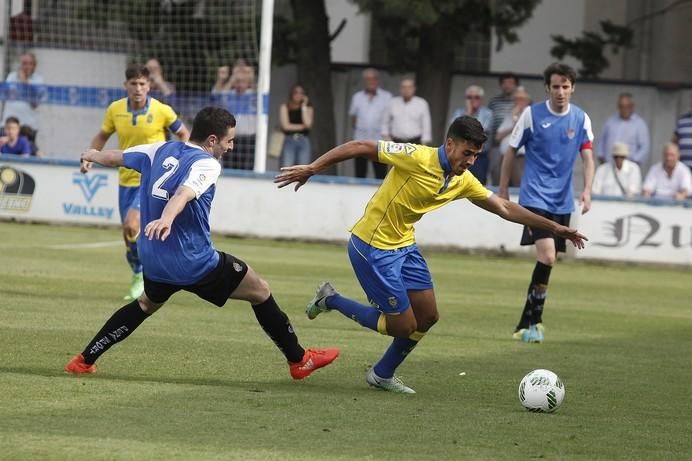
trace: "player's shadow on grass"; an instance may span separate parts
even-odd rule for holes
[[[183,376],[141,376],[121,374],[99,373],[88,375],[77,376],[66,373],[60,369],[48,369],[41,367],[32,367],[0,366],[0,373],[9,373],[44,377],[49,378],[62,378],[75,380],[76,385],[84,380],[96,380],[119,381],[137,383],[154,383],[178,385],[220,387],[259,393],[272,391],[297,390],[304,390],[311,393],[322,392],[333,394],[340,389],[346,394],[351,394],[355,389],[363,387],[356,385],[345,385],[326,376],[320,380],[318,376],[312,376],[300,381],[293,380],[287,374],[285,378],[278,378],[274,381],[239,380],[205,377]]]

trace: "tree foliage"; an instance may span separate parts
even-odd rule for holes
[[[631,47],[633,32],[629,27],[617,25],[608,20],[600,21],[601,32],[584,32],[582,36],[572,39],[568,39],[561,35],[551,36],[555,43],[551,50],[551,54],[558,59],[562,59],[566,56],[572,56],[581,62],[580,75],[587,78],[597,78],[609,65],[609,61],[604,55],[605,50],[609,48],[617,54],[621,48]]]

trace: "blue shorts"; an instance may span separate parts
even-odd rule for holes
[[[424,290],[433,288],[432,279],[427,264],[415,244],[394,250],[380,250],[369,245],[353,234],[348,242],[348,254],[355,273],[371,304],[385,314],[398,314],[403,312],[411,306],[406,290]]]
[[[121,223],[123,223],[129,210],[132,209],[140,210],[140,187],[131,187],[119,186],[119,210],[121,219]]]

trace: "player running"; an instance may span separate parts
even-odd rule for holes
[[[291,377],[302,380],[316,370],[333,362],[339,354],[338,349],[315,350],[302,348],[286,314],[279,308],[272,295],[268,283],[243,261],[214,248],[210,238],[209,213],[221,167],[218,160],[233,146],[236,122],[234,116],[222,108],[208,107],[201,110],[194,119],[190,142],[164,142],[135,146],[123,151],[117,150],[99,151],[91,149],[82,154],[82,163],[95,162],[108,167],[124,166],[141,173],[141,224],[144,229],[144,238],[139,238],[139,248],[143,264],[144,294],[115,312],[80,354],[76,355],[64,368],[69,373],[95,373],[95,361],[113,345],[125,339],[176,292],[182,290],[189,291],[221,308],[229,298],[250,301],[259,324],[287,358]]]
[[[341,161],[359,157],[387,164],[392,167],[383,182],[367,205],[363,216],[351,230],[352,234],[348,244],[348,254],[355,273],[371,305],[365,305],[339,295],[328,281],[322,284],[307,308],[308,318],[313,319],[323,312],[334,310],[372,330],[395,338],[380,360],[367,372],[366,381],[371,385],[385,390],[403,393],[416,393],[395,376],[395,371],[439,318],[432,280],[427,265],[415,243],[414,225],[423,215],[457,199],[468,198],[476,205],[507,220],[544,229],[568,239],[578,248],[583,248],[586,238],[576,231],[537,215],[516,204],[492,194],[467,170],[476,160],[487,137],[479,121],[469,116],[461,116],[451,123],[444,143],[438,148],[419,145],[379,141],[352,141],[333,148],[310,164],[282,168],[275,181],[281,188],[295,182],[297,191],[312,175]]]
[[[163,141],[167,139],[166,130],[173,131],[181,141],[188,141],[189,132],[172,108],[149,96],[150,86],[149,71],[145,66],[133,64],[127,67],[125,86],[128,96],[110,104],[105,114],[101,129],[89,144],[91,149],[101,150],[113,133],[117,133],[120,149],[126,149],[133,146]],[[140,173],[122,166],[119,170],[119,208],[126,251],[126,258],[133,272],[131,285],[125,300],[134,300],[142,293],[143,287],[142,267],[137,248],[137,238],[140,232],[139,219],[140,208],[139,197]],[[86,169],[91,166],[87,162]]]

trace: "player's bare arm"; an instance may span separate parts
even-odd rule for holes
[[[180,214],[187,204],[187,203],[196,198],[194,190],[188,186],[182,185],[176,191],[173,197],[169,200],[164,209],[160,218],[152,221],[147,224],[144,230],[145,236],[150,240],[155,239],[165,241],[170,233],[174,219]]]
[[[566,227],[555,222],[533,213],[520,205],[492,194],[488,199],[471,201],[476,205],[501,217],[506,220],[532,227],[539,227],[548,230],[557,235],[571,241],[578,249],[583,249],[588,239],[575,229]]]
[[[342,161],[358,157],[363,157],[373,161],[378,161],[377,146],[377,141],[355,140],[340,145],[330,150],[308,165],[298,165],[281,168],[281,173],[275,177],[274,182],[281,188],[296,182],[295,190],[297,191],[310,177],[327,168]]]
[[[583,149],[581,152],[581,157],[583,162],[584,184],[584,189],[580,197],[580,202],[582,205],[582,214],[587,213],[591,207],[591,192],[593,179],[595,171],[595,166],[592,149]]]
[[[498,194],[501,198],[505,199],[509,199],[509,195],[508,188],[511,175],[513,161],[516,154],[516,149],[510,146],[504,154],[502,160]]]
[[[100,129],[89,144],[90,149],[98,150],[102,150],[112,133],[108,133]],[[92,162],[82,160],[80,163],[80,172],[85,173],[89,171],[93,165]]]
[[[94,149],[89,149],[81,154],[80,161],[80,171],[85,174],[91,167],[91,163],[97,163],[103,166],[110,167],[114,167],[123,166],[123,150],[107,150],[101,151]]]

